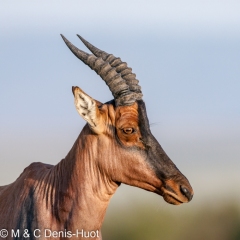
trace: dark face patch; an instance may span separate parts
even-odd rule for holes
[[[170,159],[164,151],[158,142],[152,134],[150,130],[150,127],[147,115],[145,104],[142,100],[138,100],[140,101],[137,101],[138,105],[138,123],[142,138],[142,141],[145,147],[146,157],[146,159],[154,170],[156,174],[161,180],[165,180],[173,177],[179,174],[179,171],[175,165]]]

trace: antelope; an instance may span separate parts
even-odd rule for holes
[[[65,239],[69,238],[78,239],[102,239],[101,228],[110,199],[122,183],[144,189],[162,196],[167,203],[177,205],[189,202],[193,196],[193,190],[188,180],[179,170],[164,151],[152,134],[150,128],[142,92],[135,75],[125,62],[120,59],[97,48],[78,35],[80,39],[93,54],[89,54],[78,49],[61,34],[64,41],[73,54],[98,74],[106,83],[114,97],[110,102],[102,103],[94,99],[77,86],[72,88],[76,110],[83,119],[87,122],[68,154],[55,166],[38,162],[31,163],[12,184],[0,187],[0,230],[5,229],[1,236],[7,239],[23,239],[27,236],[31,239]]]

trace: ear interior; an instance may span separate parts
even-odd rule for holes
[[[78,112],[83,119],[87,121],[93,131],[97,133],[101,132],[101,126],[102,118],[100,112],[98,108],[99,102],[95,100],[88,95],[81,89],[78,87],[73,87],[74,100],[75,106]]]

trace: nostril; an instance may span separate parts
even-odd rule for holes
[[[189,201],[191,200],[193,196],[187,188],[181,185],[180,187],[181,193],[185,196],[186,196]]]

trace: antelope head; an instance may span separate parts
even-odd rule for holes
[[[103,104],[89,96],[78,87],[72,87],[74,97],[75,105],[78,112],[87,122],[85,128],[85,141],[88,142],[88,135],[94,136],[94,140],[89,141],[88,143],[94,145],[97,150],[91,153],[94,157],[97,168],[105,182],[112,182],[118,185],[123,183],[141,188],[158,194],[162,196],[166,202],[176,205],[188,202],[193,198],[193,190],[186,177],[181,173],[162,148],[151,132],[147,115],[145,104],[142,98],[141,88],[135,74],[132,73],[132,69],[127,66],[127,64],[120,59],[97,48],[78,35],[81,40],[92,53],[92,55],[78,49],[63,36],[62,37],[66,44],[74,55],[96,72],[107,84],[115,99]]]

